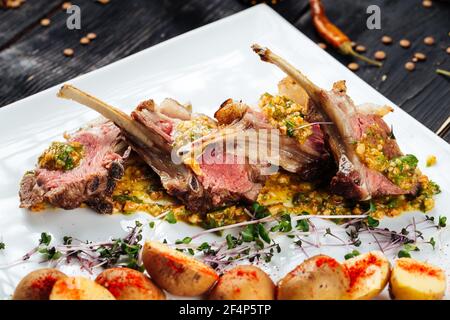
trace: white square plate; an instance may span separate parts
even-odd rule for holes
[[[172,97],[182,102],[191,101],[195,111],[211,115],[223,101],[229,98],[239,99],[254,105],[263,92],[276,92],[276,84],[284,76],[276,67],[262,62],[250,49],[250,44],[257,43],[269,47],[290,61],[322,88],[331,88],[333,82],[344,78],[347,82],[349,94],[357,103],[370,102],[378,104],[393,104],[333,58],[267,6],[259,5],[227,18],[182,35],[73,80],[69,82],[126,111],[132,110],[140,101],[150,98],[160,101],[166,97]],[[72,130],[97,117],[95,113],[77,104],[56,98],[59,85],[0,109],[0,241],[6,242],[6,249],[0,252],[0,266],[19,258],[37,244],[41,232],[50,232],[58,242],[67,234],[83,240],[99,241],[124,235],[124,230],[136,219],[146,220],[146,214],[104,216],[87,209],[80,209],[69,211],[55,210],[35,214],[19,208],[18,188],[20,179],[25,171],[34,167],[38,155],[53,141],[61,138],[63,132]],[[440,185],[443,192],[436,197],[436,206],[431,215],[448,215],[450,206],[450,146],[396,106],[395,112],[387,117],[387,122],[393,124],[400,145],[405,153],[413,153],[419,158],[421,167],[425,173]],[[29,271],[44,266],[36,262],[27,262],[13,267],[0,269],[0,298],[9,298],[19,280]],[[288,247],[269,264],[263,266],[277,280],[305,258],[298,249]],[[449,231],[439,236],[441,244],[435,251],[427,247],[413,256],[435,263],[449,271]],[[148,236],[173,240],[198,232],[198,228],[179,223],[170,226],[163,223],[156,233]],[[395,219],[384,219],[382,224],[394,228],[403,226],[412,216],[423,217],[423,213],[409,213]],[[350,248],[336,248],[324,247],[318,250],[342,260]],[[437,156],[438,165],[426,169],[423,164],[427,156],[432,154]],[[63,270],[71,274],[81,273],[77,266],[62,266]],[[364,251],[377,247],[372,244],[358,249]]]

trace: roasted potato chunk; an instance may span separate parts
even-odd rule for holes
[[[223,274],[209,295],[209,300],[274,300],[275,294],[275,286],[270,277],[263,271],[257,267],[249,265],[242,265],[229,270]]]
[[[430,264],[409,258],[399,258],[396,262],[392,270],[390,280],[390,293],[392,298],[398,300],[435,300],[442,299],[445,294],[446,288],[446,277],[444,271],[440,268]]]
[[[345,268],[338,262],[334,259],[325,255],[317,255],[306,260],[289,273],[278,283],[277,300],[339,300],[347,298],[347,291],[350,285],[350,278]]]
[[[348,292],[348,298],[352,300],[368,300],[378,296],[385,287],[389,279],[390,271],[390,265],[388,260],[384,255],[384,254],[378,251],[373,251],[355,257],[345,261],[343,264],[347,269],[350,279],[350,286]]]
[[[50,300],[115,300],[114,296],[104,287],[89,279],[82,277],[64,277],[66,278],[59,279],[54,285],[50,295]]]
[[[178,251],[173,249],[166,245],[155,241],[147,241],[144,246],[142,256],[145,268],[154,282],[160,287],[172,294],[182,296],[198,296],[207,292],[219,278],[218,274],[210,267],[192,257],[186,255]]]
[[[165,293],[160,289],[147,277],[141,272],[128,268],[112,268],[104,271],[98,275],[95,281],[99,284],[108,289],[114,296],[118,300],[165,300]]]
[[[19,283],[16,288],[12,298],[14,300],[48,300],[53,287],[56,281],[63,278],[67,277],[65,274],[56,269],[50,268],[44,268],[37,270],[33,271],[24,277]]]

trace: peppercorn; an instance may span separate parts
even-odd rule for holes
[[[409,71],[413,71],[415,68],[415,63],[411,62],[407,62],[405,65],[405,68]]]
[[[435,39],[433,37],[429,36],[424,38],[424,43],[427,45],[433,45],[435,43]]]
[[[430,8],[432,5],[432,1],[430,0],[424,0],[422,3],[423,7],[428,8]]]
[[[386,35],[381,38],[382,43],[386,44],[390,44],[394,41],[393,40],[390,36],[386,36]]]
[[[40,22],[41,26],[45,26],[45,27],[50,25],[51,22],[50,19],[46,18],[42,19]]]
[[[94,33],[88,33],[86,37],[90,40],[93,40],[97,38],[97,35]]]
[[[72,3],[70,2],[64,2],[62,5],[62,9],[65,10],[69,9],[72,5]]]
[[[70,57],[74,55],[74,50],[70,48],[65,48],[63,52],[65,56]]]
[[[385,52],[380,50],[381,51],[376,51],[374,55],[375,59],[380,60],[384,60],[386,58],[386,54]]]
[[[355,49],[357,52],[361,52],[362,53],[366,51],[366,47],[362,45],[357,45]]]
[[[418,52],[414,54],[414,56],[417,60],[422,61],[426,60],[426,55],[422,53]]]
[[[348,64],[348,68],[353,71],[357,71],[359,69],[359,65],[357,63],[353,62]]]
[[[399,43],[401,47],[405,48],[409,48],[411,44],[411,42],[410,41],[406,39],[401,39]]]

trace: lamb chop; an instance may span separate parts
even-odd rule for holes
[[[203,212],[238,201],[255,201],[266,177],[261,172],[271,164],[271,158],[261,159],[255,163],[237,161],[238,154],[234,153],[236,148],[229,149],[220,147],[225,138],[231,135],[242,137],[244,129],[253,128],[271,128],[264,120],[262,115],[236,103],[227,103],[229,111],[234,109],[234,118],[229,117],[227,124],[223,121],[225,112],[225,106],[216,114],[219,123],[203,115],[195,115],[174,100],[168,98],[158,106],[151,100],[143,101],[129,116],[121,111],[69,85],[64,85],[59,93],[60,97],[74,100],[97,111],[120,127],[127,142],[153,169],[161,178],[162,185],[169,194],[181,200],[189,210]],[[324,156],[323,137],[316,127],[316,132],[302,150],[293,139],[283,138],[282,146],[288,146],[282,154],[280,163],[294,171],[303,171],[307,177],[316,173]],[[232,161],[221,161],[228,156]]]
[[[398,146],[392,131],[382,118],[385,113],[391,109],[385,107],[375,108],[366,105],[365,108],[357,108],[346,92],[345,81],[336,82],[331,91],[325,91],[314,84],[299,71],[286,61],[266,48],[262,48],[258,45],[252,45],[253,49],[263,61],[269,62],[277,66],[308,93],[317,112],[313,116],[318,121],[330,121],[335,125],[322,127],[338,167],[338,171],[331,181],[331,191],[348,199],[363,200],[388,195],[414,195],[418,192],[419,186],[416,171],[417,159],[411,155],[403,155]],[[296,88],[291,88],[292,93]]]
[[[25,174],[21,181],[19,194],[21,203],[20,207],[29,209],[44,202],[65,209],[73,209],[79,207],[84,203],[100,213],[112,213],[113,207],[111,196],[117,180],[121,178],[124,172],[123,163],[129,152],[120,138],[120,129],[111,122],[103,120],[79,130],[69,137],[66,142],[53,142],[49,148],[40,156],[36,169]]]
[[[307,124],[306,126],[311,126],[311,132],[304,141],[300,142],[292,137],[285,134],[281,134],[269,121],[261,111],[255,110],[245,104],[228,99],[221,106],[214,116],[217,120],[221,129],[216,136],[217,139],[213,140],[209,136],[207,141],[216,143],[230,136],[235,136],[239,146],[247,143],[247,147],[244,151],[247,158],[256,157],[260,163],[276,164],[283,169],[289,172],[298,174],[304,181],[312,181],[320,178],[327,168],[329,163],[329,154],[325,148],[324,137],[319,125],[315,123]],[[257,151],[260,146],[261,141],[257,139],[253,140],[249,139],[245,133],[251,130],[258,132],[275,132],[278,145],[275,149],[271,144],[267,145],[267,149],[276,151],[275,154],[265,153],[259,154]],[[239,139],[247,139],[243,142]],[[267,139],[270,144],[271,139]],[[274,171],[278,171],[277,167]]]

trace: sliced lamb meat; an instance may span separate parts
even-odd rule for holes
[[[255,110],[248,106],[242,103],[229,100],[225,101],[215,115],[220,125],[226,125],[227,135],[229,135],[233,132],[237,138],[244,136],[246,131],[250,129],[258,130],[263,129],[275,131],[278,141],[278,146],[276,152],[279,167],[290,172],[299,174],[302,179],[309,181],[320,178],[327,167],[328,163],[329,155],[325,148],[324,141],[324,137],[319,125],[311,124],[311,134],[301,143],[294,138],[282,133],[270,123],[265,115],[260,111]],[[254,145],[245,150],[252,153],[258,150],[258,140]],[[271,160],[266,153],[262,153],[262,157],[268,157],[264,159],[257,159],[262,163],[267,162],[271,163]]]
[[[402,183],[404,177],[391,177],[389,168],[374,161],[374,157],[382,158],[384,164],[406,161],[410,156],[403,156],[391,131],[382,118],[387,108],[381,108],[376,110],[366,107],[359,110],[346,93],[345,82],[341,81],[336,83],[331,91],[326,91],[318,87],[286,61],[269,50],[254,44],[253,49],[264,61],[275,64],[308,93],[317,112],[314,116],[319,121],[331,121],[334,125],[324,125],[322,128],[327,137],[328,143],[338,166],[338,171],[330,183],[332,191],[347,198],[359,200],[365,200],[375,197],[390,195],[415,194],[418,189],[418,183],[414,182],[414,177],[407,183]],[[369,147],[376,152],[375,156],[367,156],[366,152]],[[409,171],[410,176],[415,175]],[[411,167],[412,172],[416,167]]]
[[[170,99],[166,100],[158,107],[152,100],[144,101],[134,110],[130,116],[69,85],[65,85],[59,92],[60,97],[74,100],[95,110],[116,123],[121,129],[128,143],[152,168],[160,177],[163,186],[169,194],[181,200],[190,211],[205,212],[222,205],[242,200],[255,200],[261,185],[253,180],[253,176],[244,165],[222,167],[213,163],[207,163],[195,167],[185,163],[181,159],[177,158],[176,147],[185,143],[186,137],[193,140],[215,129],[217,125],[215,121],[204,116],[191,114],[185,107]],[[224,174],[225,168],[227,173],[224,181],[219,182],[219,176]],[[202,174],[198,175],[198,170],[205,170]],[[212,157],[218,156],[212,153]]]
[[[154,136],[158,144],[155,157],[150,158],[148,148],[139,147],[139,142],[132,136],[127,137],[135,149],[160,176],[164,188],[172,195],[176,196],[182,200],[188,209],[202,212],[242,200],[254,201],[261,187],[261,180],[258,176],[252,175],[252,166],[234,161],[230,163],[223,163],[222,159],[227,151],[210,148],[207,152],[199,154],[197,158],[178,158],[178,149],[202,137],[218,130],[217,123],[212,119],[203,115],[187,114],[186,108],[171,99],[166,99],[158,106],[151,100],[141,103],[131,114],[132,119],[140,123],[148,129],[148,135]],[[161,158],[165,159],[163,164],[159,163]],[[175,171],[177,174],[168,174]]]
[[[111,122],[102,121],[79,130],[69,137],[66,142],[54,142],[40,157],[36,169],[25,174],[21,182],[19,194],[22,208],[30,208],[44,202],[65,209],[72,209],[80,207],[84,203],[100,213],[112,213],[113,207],[111,197],[116,181],[122,177],[124,170],[122,165],[124,158],[122,154],[126,148],[119,136],[121,130]]]
[[[186,109],[179,104],[179,111],[175,113],[174,100],[165,101],[158,107],[151,101],[142,102],[131,115],[134,120],[142,124],[154,135],[161,137],[164,143],[159,143],[158,151],[171,152],[173,162],[175,154],[180,157],[180,161],[186,166],[177,166],[178,170],[189,168],[191,175],[187,175],[197,188],[198,196],[192,197],[193,192],[187,188],[188,192],[182,192],[181,197],[188,207],[198,207],[201,203],[206,204],[206,208],[211,209],[232,202],[243,200],[255,201],[261,187],[266,178],[266,170],[272,165],[270,155],[264,153],[264,158],[259,157],[252,162],[247,160],[252,156],[247,153],[258,150],[257,135],[246,135],[249,129],[255,129],[255,133],[260,129],[275,130],[280,141],[278,150],[280,166],[284,169],[302,174],[303,177],[310,179],[317,176],[318,171],[327,155],[319,126],[314,127],[312,136],[301,145],[294,139],[280,134],[278,130],[272,127],[262,113],[256,111],[241,103],[235,102],[230,99],[223,103],[221,107],[215,114],[217,122],[203,115],[191,115],[191,119],[186,119]],[[162,176],[163,186],[172,194],[176,194],[180,197],[180,186],[171,187],[165,178],[167,171],[154,166],[156,159],[147,162]],[[226,145],[231,139],[233,143],[232,147]],[[146,151],[141,149],[140,154],[145,156]],[[246,161],[237,161],[241,155]],[[170,106],[170,115],[165,109]],[[135,144],[131,136],[131,145]]]

